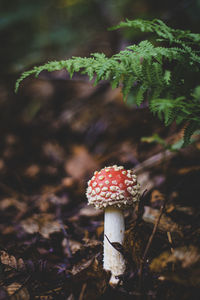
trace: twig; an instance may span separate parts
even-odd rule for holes
[[[57,205],[56,216],[57,214],[57,219],[60,225],[62,231],[66,240],[66,247],[68,254],[69,258],[72,258],[72,253],[70,247],[69,241],[69,237],[67,231],[65,230],[63,222],[61,218],[61,210],[59,205]]]
[[[140,267],[138,272],[139,278],[139,291],[142,292],[142,281],[143,269],[144,263],[145,263],[148,251],[151,245],[157,229],[161,218],[164,211],[165,206],[167,201],[167,197],[160,209],[160,213],[156,222],[153,229],[151,236],[150,236],[146,247],[141,261]]]
[[[171,234],[168,230],[167,232],[167,235],[170,246],[171,253],[173,253],[174,252],[173,243],[172,239]]]
[[[9,296],[9,299],[16,298],[14,296],[18,294],[17,293],[25,287],[25,286],[31,278],[31,275],[29,275],[25,280],[21,286],[22,287],[18,287],[20,288],[16,290],[13,294]],[[17,299],[19,297],[16,296]],[[5,298],[4,298],[5,300],[7,299]]]
[[[87,286],[87,283],[84,283],[82,286],[81,291],[79,296],[79,300],[83,300],[85,291]]]
[[[166,150],[152,156],[146,160],[142,162],[136,166],[134,168],[134,172],[136,175],[141,173],[142,172],[146,169],[148,169],[156,166],[157,165],[161,164],[164,161],[162,160],[170,159],[176,155],[178,154],[176,152],[172,152],[168,150]]]

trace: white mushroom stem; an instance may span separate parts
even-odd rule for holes
[[[109,207],[105,209],[104,226],[104,269],[106,270],[110,270],[112,275],[110,280],[110,284],[112,285],[116,285],[117,284],[119,280],[115,278],[115,276],[123,274],[125,270],[125,261],[121,253],[115,249],[114,248],[108,241],[106,237],[107,236],[110,242],[117,242],[121,244],[123,244],[124,240],[124,233],[125,229],[123,212],[120,208]]]

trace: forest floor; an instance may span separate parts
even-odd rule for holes
[[[54,79],[47,79],[44,74],[43,79],[28,79],[17,95],[8,95],[1,87],[1,109],[0,179],[0,300],[9,299],[64,299],[68,300],[119,299],[182,299],[200,299],[200,212],[199,208],[200,182],[200,140],[177,152],[171,152],[161,145],[148,139],[142,141],[141,137],[148,137],[156,133],[167,143],[171,144],[179,140],[183,131],[174,124],[167,128],[150,113],[145,105],[139,108],[124,104],[119,89],[111,90],[107,82],[95,87],[85,81],[77,80],[73,81]],[[96,170],[115,164],[134,169],[142,188],[140,203],[134,210],[125,211],[126,229],[126,236],[123,248],[127,265],[126,272],[115,289],[109,286],[110,273],[102,269],[103,212],[87,205],[85,193],[87,182]]]

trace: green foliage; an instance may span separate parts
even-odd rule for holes
[[[166,139],[161,138],[158,134],[153,134],[152,136],[142,137],[141,140],[143,142],[150,143],[148,144],[155,143],[159,144],[165,149],[163,150],[168,150],[172,152],[179,151],[182,147],[186,146],[184,145],[185,141],[185,137],[180,139],[174,143],[172,144],[167,143],[165,140]],[[190,143],[192,143],[196,142],[197,138],[195,137],[200,134],[200,130],[198,130],[194,132],[194,137],[190,139]],[[185,133],[187,130],[186,128],[186,130]]]
[[[198,86],[200,79],[199,71],[200,63],[200,34],[191,33],[190,31],[179,30],[171,28],[160,20],[149,21],[138,19],[137,20],[122,22],[117,26],[111,29],[115,29],[128,27],[138,29],[144,32],[149,32],[154,34],[154,43],[149,40],[143,40],[137,46],[136,44],[129,46],[124,50],[110,57],[106,57],[103,53],[93,53],[89,58],[73,57],[67,60],[50,62],[42,66],[36,67],[29,71],[23,73],[16,83],[16,92],[22,80],[33,74],[37,77],[43,70],[52,71],[66,69],[72,77],[75,72],[80,72],[88,75],[90,80],[95,79],[94,85],[103,80],[109,80],[113,88],[122,86],[122,90],[124,99],[133,91],[133,102],[139,106],[143,101],[148,100],[150,109],[154,113],[168,125],[175,121],[179,123],[185,123],[186,127],[184,139],[184,145],[188,145],[191,136],[196,129],[200,128],[200,86]]]
[[[174,120],[178,123],[185,123],[184,142],[183,146],[190,144],[190,139],[192,135],[196,130],[200,128],[200,86],[198,86],[194,89],[194,93],[191,96],[189,100],[184,97],[179,97],[175,99],[155,99],[151,101],[149,106],[151,110],[154,114],[156,113],[161,120],[164,119],[166,125],[171,124]]]
[[[143,142],[150,143],[157,143],[163,146],[164,149],[168,149],[169,147],[169,146],[165,141],[165,140],[161,138],[158,134],[153,134],[152,136],[144,137],[141,138],[142,143]]]

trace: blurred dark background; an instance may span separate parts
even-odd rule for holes
[[[142,118],[139,111],[133,116],[134,108],[128,107],[124,104],[119,90],[111,91],[109,85],[105,83],[94,89],[85,76],[75,75],[73,81],[69,80],[68,74],[64,71],[51,73],[41,73],[38,79],[29,78],[23,82],[17,95],[14,92],[15,81],[23,71],[52,60],[66,59],[72,56],[88,56],[93,52],[103,52],[109,56],[123,49],[127,45],[138,42],[142,39],[148,38],[148,34],[143,34],[129,30],[108,31],[107,29],[125,19],[143,18],[148,19],[159,18],[175,28],[188,29],[194,32],[199,32],[200,24],[200,0],[170,0],[166,1],[154,0],[39,0],[18,0],[12,1],[0,0],[0,63],[1,67],[0,80],[0,175],[3,182],[27,193],[34,182],[39,182],[47,177],[47,183],[51,178],[60,180],[66,176],[73,176],[78,180],[82,178],[84,183],[93,170],[107,163],[121,163],[132,167],[160,149],[156,148],[152,153],[150,146],[140,143],[141,137],[152,135],[155,131],[164,138],[168,135],[169,130],[153,119],[143,107]],[[68,165],[63,167],[71,156],[76,164],[82,154],[82,161],[86,161],[92,152],[92,161],[79,166],[79,170],[86,169],[84,175],[75,175]],[[135,126],[141,130],[132,130]],[[174,133],[173,126],[169,134]]]
[[[125,45],[135,41],[138,37],[132,32],[108,32],[107,28],[116,24],[122,20],[138,18],[145,18],[147,19],[160,18],[168,24],[177,28],[189,29],[195,32],[199,32],[200,19],[199,15],[200,11],[200,0],[171,0],[167,1],[149,0],[50,0],[28,0],[20,0],[12,1],[0,0],[0,55],[1,73],[0,78],[1,82],[7,82],[7,77],[13,75],[16,79],[18,74],[36,64],[40,64],[51,60],[66,59],[74,55],[79,55],[84,56],[96,51],[100,52],[102,51],[110,55],[121,49]]]

